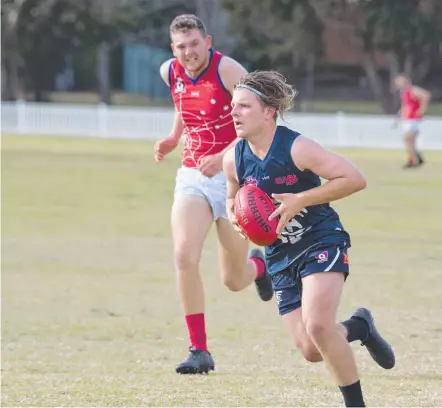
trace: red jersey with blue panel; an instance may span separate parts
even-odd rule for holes
[[[202,157],[219,153],[237,138],[231,115],[231,95],[224,86],[220,77],[218,67],[224,55],[211,48],[208,67],[196,78],[190,78],[176,59],[172,61],[169,71],[169,81],[172,97],[177,110],[181,115],[185,127],[184,136],[184,146],[182,154],[182,163],[184,167],[197,168]]]

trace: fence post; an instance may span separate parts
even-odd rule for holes
[[[26,103],[25,101],[21,99],[17,99],[15,103],[17,111],[17,132],[20,134],[25,134],[25,132],[26,124],[25,126],[26,120],[25,116],[26,114]]]
[[[102,137],[106,137],[108,128],[107,124],[108,120],[108,108],[106,103],[102,102],[101,102],[97,105],[98,113],[98,117],[99,135]]]
[[[341,147],[345,146],[345,117],[344,112],[340,111],[338,111],[336,116],[337,122],[337,144],[340,148]]]

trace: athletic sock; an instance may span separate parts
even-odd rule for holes
[[[365,403],[363,398],[361,386],[359,379],[358,381],[352,384],[347,386],[339,387],[342,394],[344,398],[345,406],[348,407],[365,407]]]
[[[200,314],[186,315],[185,317],[188,329],[190,341],[192,346],[194,346],[197,350],[201,350],[208,351],[207,344],[207,338],[205,328],[205,318],[204,313],[198,313]]]
[[[359,340],[363,341],[368,336],[369,332],[369,328],[367,322],[363,319],[356,317],[351,317],[350,319],[341,323],[347,330],[347,340],[349,343],[354,341]]]
[[[257,274],[255,280],[258,279],[264,274],[265,270],[265,264],[263,260],[259,258],[253,257],[249,259],[254,262],[256,266],[257,272]]]

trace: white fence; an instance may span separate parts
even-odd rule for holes
[[[92,137],[154,140],[168,136],[174,113],[172,108],[151,108],[119,107],[100,105],[63,105],[44,103],[5,103],[1,104],[1,131],[6,134],[49,135],[84,137]],[[334,147],[403,148],[401,129],[392,129],[393,117],[378,115],[347,115],[343,113],[333,114],[303,114],[290,114],[286,119],[286,125],[327,146]],[[425,119],[422,125],[422,134],[418,143],[423,149],[442,150],[442,118],[432,118]]]

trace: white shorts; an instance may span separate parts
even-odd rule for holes
[[[203,197],[207,200],[212,209],[214,220],[216,220],[221,217],[222,218],[228,219],[226,211],[226,198],[227,192],[226,179],[222,171],[211,178],[204,176],[197,168],[180,167],[177,172],[175,190],[175,197],[182,195],[195,195]]]
[[[421,120],[417,119],[411,119],[409,120],[403,120],[402,123],[402,128],[404,132],[405,133],[409,133],[418,134],[420,129]]]

